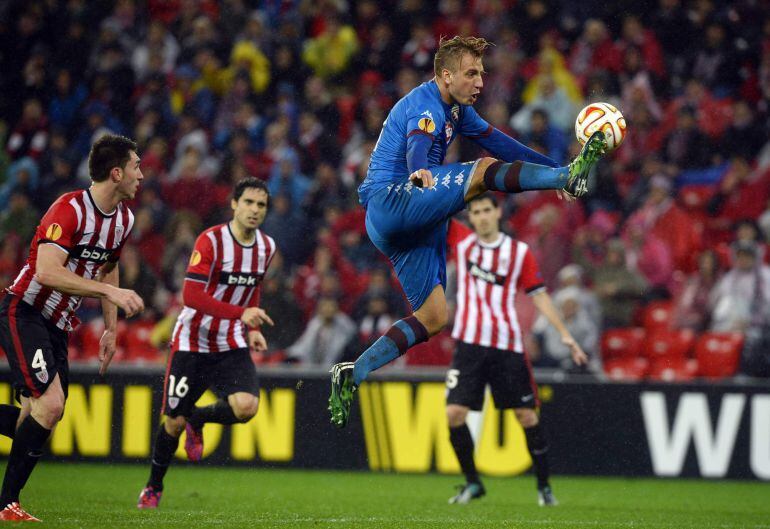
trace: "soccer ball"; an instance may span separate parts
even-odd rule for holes
[[[610,104],[602,102],[597,102],[588,105],[580,111],[576,119],[575,126],[576,137],[582,146],[596,130],[602,130],[605,134],[609,151],[613,150],[619,146],[625,138],[626,132],[626,121],[622,114],[617,108]]]

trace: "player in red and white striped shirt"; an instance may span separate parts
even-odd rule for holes
[[[273,323],[260,307],[260,284],[276,249],[274,240],[258,230],[268,210],[269,196],[265,183],[255,178],[246,178],[235,185],[232,202],[233,220],[207,229],[197,239],[188,267],[183,290],[184,307],[175,326],[164,384],[163,413],[166,417],[155,438],[150,479],[139,496],[138,508],[157,508],[162,493],[164,477],[183,431],[187,433],[185,447],[189,459],[195,461],[201,458],[203,450],[202,427],[207,422],[229,424],[248,421],[256,414],[258,407],[259,384],[249,349],[264,351],[268,347],[259,327],[261,323]],[[214,388],[220,398],[214,405],[196,408],[196,402],[209,387]]]
[[[501,232],[499,228],[501,212],[493,195],[484,194],[469,201],[468,208],[473,231],[454,221],[449,234],[457,261],[457,308],[453,332],[457,347],[447,378],[447,412],[451,441],[467,482],[456,496],[450,498],[450,503],[466,503],[485,494],[473,460],[474,444],[465,420],[469,410],[482,410],[485,386],[489,385],[497,409],[513,409],[524,430],[537,478],[539,505],[555,505],[556,501],[550,488],[547,455],[548,446],[539,422],[537,392],[529,361],[524,350],[522,332],[514,307],[516,292],[521,289],[531,296],[537,308],[561,334],[563,343],[570,347],[573,359],[578,366],[587,363],[587,357],[566,328],[543,284],[536,262],[527,245]]]
[[[56,200],[43,217],[34,235],[26,263],[0,305],[0,344],[8,357],[14,384],[22,405],[21,411],[12,406],[0,406],[0,433],[14,438],[0,497],[0,520],[29,520],[34,518],[18,506],[19,493],[32,471],[53,428],[62,416],[68,388],[67,333],[79,324],[75,313],[83,296],[101,298],[105,328],[99,348],[100,374],[105,372],[115,352],[117,308],[123,309],[128,317],[144,309],[143,302],[134,291],[118,288],[118,258],[133,226],[133,213],[121,202],[134,197],[143,178],[136,143],[122,136],[106,135],[93,144],[89,156],[89,170],[93,183],[89,189],[67,193]]]

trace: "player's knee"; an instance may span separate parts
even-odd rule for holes
[[[258,397],[251,395],[238,395],[230,402],[235,416],[240,422],[247,422],[257,414],[259,401]]]
[[[461,426],[465,423],[467,416],[467,411],[468,411],[465,407],[454,405],[448,405],[446,409],[448,424],[450,428],[455,428]]]
[[[486,169],[494,163],[500,161],[495,158],[489,157],[483,157],[478,160],[475,168],[475,172],[477,172],[483,176]]]
[[[422,322],[430,336],[436,335],[444,329],[448,322],[448,310],[445,306],[434,310],[427,314],[424,322]]]
[[[520,424],[524,428],[530,428],[535,427],[539,423],[539,419],[537,414],[534,409],[524,408],[519,408],[514,410],[516,416]]]
[[[176,417],[166,417],[164,424],[165,429],[168,434],[173,437],[179,437],[184,430],[187,422],[185,417],[180,416]]]

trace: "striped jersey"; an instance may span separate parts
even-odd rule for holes
[[[276,245],[273,239],[257,229],[254,242],[246,247],[235,239],[228,222],[205,230],[197,239],[187,270],[186,281],[197,281],[205,284],[205,292],[219,301],[242,307],[257,306],[261,281],[275,252]],[[172,336],[172,350],[211,353],[221,352],[248,347],[246,325],[239,319],[227,319],[215,317],[185,305],[178,318]]]
[[[38,249],[40,244],[53,244],[67,255],[64,265],[68,270],[86,279],[93,279],[101,266],[107,262],[117,262],[134,223],[134,216],[128,207],[120,203],[112,213],[105,213],[98,208],[89,190],[78,190],[63,195],[54,202],[43,217],[36,230],[25,265],[7,291],[40,310],[43,316],[63,330],[70,331],[79,325],[75,312],[81,301],[82,297],[63,293],[40,284],[35,278]]]
[[[523,336],[514,307],[516,291],[520,288],[531,295],[545,288],[536,262],[527,244],[502,233],[495,242],[486,243],[478,239],[477,235],[458,223],[452,222],[452,228],[456,233],[458,225],[467,232],[454,238],[457,267],[457,306],[452,337],[465,343],[524,353]]]

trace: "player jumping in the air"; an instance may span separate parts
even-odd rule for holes
[[[434,79],[419,86],[397,102],[388,115],[372,155],[367,176],[359,188],[360,201],[366,209],[366,226],[370,239],[390,260],[414,311],[413,315],[397,322],[353,363],[336,364],[332,369],[332,386],[329,404],[332,422],[340,428],[347,424],[355,389],[375,370],[403,354],[410,348],[436,334],[446,325],[448,319],[445,295],[447,220],[464,207],[467,201],[488,190],[512,193],[541,189],[554,189],[572,199],[586,194],[588,174],[607,149],[603,132],[595,132],[572,163],[565,167],[517,142],[484,121],[473,108],[483,85],[483,52],[490,44],[482,38],[456,37],[441,42],[434,59]],[[450,144],[458,133],[471,139],[497,158],[480,158],[474,162],[441,165]]]
[[[183,289],[184,308],[180,314],[173,332],[171,348],[165,377],[162,410],[165,420],[158,430],[152,456],[150,477],[138,500],[138,509],[157,508],[163,491],[163,480],[179,443],[181,432],[186,431],[185,451],[191,461],[200,461],[203,451],[202,427],[206,423],[232,424],[246,422],[256,415],[259,401],[259,381],[249,350],[264,351],[268,347],[259,327],[263,323],[274,324],[259,306],[261,281],[276,250],[275,241],[258,229],[267,214],[269,196],[266,186],[261,180],[251,177],[240,181],[235,185],[231,202],[233,221],[209,228],[198,237],[190,259]],[[208,388],[213,388],[221,399],[209,406],[195,407],[196,402]]]
[[[482,410],[486,385],[490,386],[495,406],[499,409],[512,409],[523,429],[537,479],[538,501],[541,506],[552,506],[557,504],[549,483],[548,444],[539,420],[537,390],[523,345],[523,335],[514,306],[514,300],[517,290],[524,290],[532,299],[536,307],[559,332],[565,345],[569,347],[574,362],[579,365],[587,363],[587,357],[567,329],[544,286],[535,260],[527,245],[501,232],[499,228],[501,212],[493,195],[487,194],[472,198],[468,206],[472,230],[453,220],[449,237],[454,248],[457,262],[457,308],[452,335],[458,343],[451,367],[447,374],[447,415],[451,441],[467,482],[449,502],[463,504],[484,495],[485,491],[475,467],[473,440],[465,420],[469,410]]]
[[[13,438],[0,496],[0,521],[40,521],[19,507],[19,496],[42,453],[44,445],[63,414],[68,391],[68,334],[79,322],[75,314],[82,297],[101,298],[105,328],[99,347],[100,374],[104,374],[116,350],[116,327],[118,306],[129,316],[144,310],[143,302],[134,291],[118,288],[118,258],[133,226],[134,216],[121,201],[134,198],[143,176],[135,142],[121,136],[105,135],[94,143],[89,154],[88,165],[93,184],[89,189],[65,193],[53,203],[41,220],[30,246],[28,259],[0,305],[0,343],[9,361],[14,386],[22,407],[0,406],[0,433]]]

